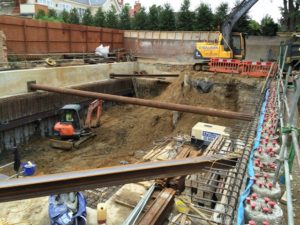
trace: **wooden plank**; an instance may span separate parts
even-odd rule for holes
[[[172,208],[173,204],[174,204],[175,190],[174,190],[170,188],[165,188],[159,195],[157,198],[146,212],[142,217],[138,223],[138,225],[160,225],[164,224],[164,222]]]

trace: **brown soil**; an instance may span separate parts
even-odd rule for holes
[[[133,163],[137,161],[139,157],[133,157],[135,152],[139,150],[147,151],[151,148],[153,141],[157,140],[169,135],[174,135],[180,133],[189,134],[193,125],[199,121],[228,126],[233,126],[232,121],[225,119],[192,114],[183,113],[176,127],[172,127],[172,112],[165,110],[127,105],[119,105],[111,108],[104,112],[101,121],[101,126],[95,130],[96,136],[93,143],[86,147],[68,152],[50,148],[48,139],[43,139],[33,140],[21,150],[23,159],[34,161],[38,166],[38,174],[45,174],[86,169],[117,165],[128,162]],[[182,72],[180,77],[167,87],[160,96],[154,98],[155,100],[216,108],[237,111],[243,111],[243,107],[239,106],[248,98],[255,96],[256,89],[263,80],[257,79],[250,79],[227,75],[217,75],[194,73],[188,72]],[[194,79],[206,79],[216,83],[210,93],[201,93],[194,88],[189,88],[183,87],[184,74],[188,74]],[[245,90],[251,95],[245,97],[242,96]]]

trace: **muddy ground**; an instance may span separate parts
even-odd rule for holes
[[[173,113],[171,111],[128,105],[117,105],[103,112],[101,119],[101,126],[93,131],[98,135],[90,145],[78,150],[66,151],[50,148],[48,139],[37,138],[21,148],[21,153],[23,160],[30,160],[36,163],[38,168],[37,175],[79,170],[103,167],[117,165],[124,163],[134,163],[151,148],[153,142],[163,138],[167,136],[179,134],[190,134],[191,128],[199,121],[232,127],[235,127],[239,121],[193,114],[183,113],[176,126],[177,127],[173,127],[172,120]],[[184,71],[178,79],[173,79],[171,84],[158,96],[146,96],[146,98],[150,98],[161,101],[208,107],[225,110],[240,111],[247,111],[251,107],[251,103],[256,97],[262,85],[263,79],[250,79],[227,75],[214,75],[207,73],[195,73],[188,71]],[[204,93],[194,82],[198,81],[213,85],[208,93]],[[184,80],[191,85],[184,86]],[[138,92],[143,92],[143,90],[138,90]]]

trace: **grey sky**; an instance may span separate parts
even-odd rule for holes
[[[250,14],[252,18],[260,22],[263,17],[267,14],[271,15],[274,19],[277,22],[280,18],[280,12],[279,7],[282,6],[283,2],[282,0],[261,0],[250,10]],[[142,5],[143,6],[147,8],[152,5],[154,4],[158,5],[162,5],[167,2],[171,4],[174,10],[178,11],[183,0],[140,0],[140,1]],[[235,0],[191,0],[191,8],[192,10],[199,6],[200,2],[209,3],[212,7],[214,9],[222,2],[228,2],[232,8],[233,4],[234,6]],[[132,6],[136,0],[125,0],[125,3],[130,3]]]

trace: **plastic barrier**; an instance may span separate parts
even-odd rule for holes
[[[254,77],[267,77],[271,68],[273,69],[272,70],[270,75],[273,76],[277,71],[278,67],[276,63],[274,63],[274,64],[272,68],[272,62],[262,62],[242,61],[234,59],[220,59],[214,58],[210,60],[209,67],[209,71],[214,72],[224,73],[237,74]]]
[[[251,76],[256,77],[264,77],[268,76],[268,74],[272,65],[272,62],[261,62],[244,61],[241,65],[241,71],[242,69],[241,75]]]
[[[209,65],[209,71],[213,72],[228,73],[234,73],[239,74],[240,72],[240,66],[241,62],[240,60],[230,59],[211,59]]]

